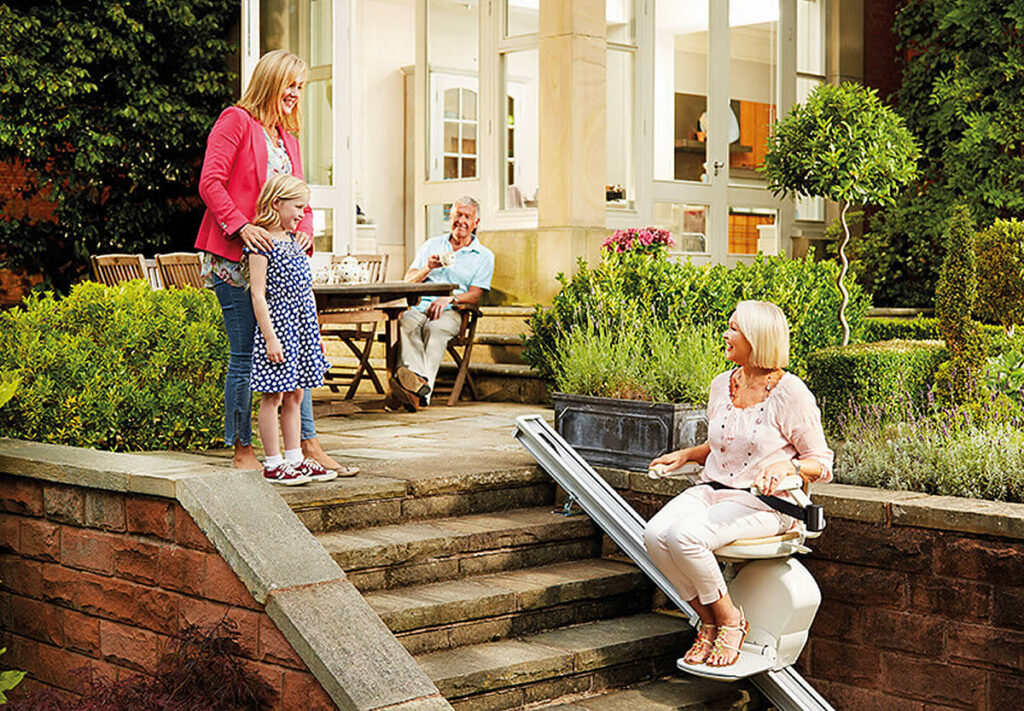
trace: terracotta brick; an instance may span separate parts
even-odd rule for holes
[[[1022,611],[1024,607],[1024,587],[1000,587],[994,589],[991,620],[994,626],[1016,629],[1024,629],[1024,615]]]
[[[11,628],[21,634],[42,642],[60,646],[64,645],[64,625],[63,610],[59,607],[16,595],[11,598]]]
[[[131,622],[135,611],[137,597],[146,589],[141,586],[114,578],[100,576],[89,572],[63,569],[59,572],[52,569],[59,567],[51,564],[45,571],[48,589],[52,578],[59,585],[70,591],[72,598],[72,606],[79,611],[112,620],[126,622]],[[48,598],[56,593],[47,591],[43,596]],[[60,598],[66,598],[67,591],[60,593]]]
[[[87,615],[71,610],[64,610],[64,620],[65,648],[89,656],[96,657],[100,656],[100,618]]]
[[[252,596],[236,574],[219,554],[209,554],[206,558],[205,578],[203,584],[203,595],[208,599],[257,610],[264,609]]]
[[[299,709],[306,711],[336,711],[337,707],[333,702],[313,675],[307,672],[288,670],[284,672],[282,690],[281,705],[284,710]]]
[[[100,623],[100,633],[101,651],[103,659],[114,664],[136,670],[152,673],[156,671],[158,658],[158,637],[154,632],[136,627],[103,620]]]
[[[2,658],[5,667],[27,671],[34,676],[38,666],[38,651],[39,643],[27,637],[16,634],[10,634],[6,644],[7,650]]]
[[[215,553],[216,549],[190,515],[178,504],[174,511],[175,530],[174,539],[177,544],[184,547]]]
[[[282,690],[284,674],[286,670],[279,666],[267,664],[251,660],[243,660],[243,665],[257,676],[267,683],[273,691],[275,698],[275,702],[272,706],[273,709],[288,709],[288,707],[283,707],[281,702],[282,698]],[[305,709],[304,705],[293,708]]]
[[[921,702],[897,697],[872,689],[866,689],[826,680],[810,679],[812,686],[837,710],[848,711],[921,711],[922,706]]]
[[[76,606],[76,596],[79,589],[86,582],[86,578],[77,571],[52,563],[41,564],[42,582],[39,598],[49,602],[72,608]]]
[[[25,559],[12,555],[0,555],[0,585],[12,592],[40,600],[42,594],[44,577],[43,573],[44,564],[38,561]]]
[[[988,584],[950,578],[922,577],[911,577],[910,586],[910,609],[916,613],[941,616],[952,620],[981,622],[989,619],[993,601],[993,588]]]
[[[43,495],[43,488],[40,482],[25,478],[3,475],[0,479],[0,509],[15,514],[33,516],[42,516],[44,512]]]
[[[20,538],[20,526],[22,521],[31,520],[14,514],[0,513],[0,552],[9,553],[21,553]]]
[[[61,564],[65,566],[110,575],[114,574],[114,561],[113,554],[114,542],[117,537],[113,534],[106,533],[95,529],[83,528],[64,527],[61,534]]]
[[[996,670],[1020,673],[1024,671],[1024,632],[1005,630],[982,625],[962,624],[950,626],[948,630],[947,651],[949,659]]]
[[[983,702],[985,693],[985,673],[981,670],[935,662],[898,652],[883,652],[882,657],[882,679],[881,690],[907,698],[915,698],[922,701],[961,707],[976,708]]]
[[[246,656],[252,659],[258,659],[259,619],[261,613],[205,600],[181,596],[179,600],[179,628],[183,629],[189,625],[208,627],[216,625],[225,618],[233,623],[238,633],[238,642]]]
[[[144,628],[168,635],[174,635],[179,630],[179,603],[183,596],[157,588],[141,588],[136,595],[133,622]]]
[[[933,533],[905,527],[889,528],[873,524],[839,519],[831,519],[828,534],[816,539],[811,557],[837,562],[863,565],[868,567],[911,572],[928,572],[931,568],[932,554],[935,547]]]
[[[878,651],[869,647],[842,643],[830,640],[816,639],[811,641],[812,655],[811,676],[873,689],[877,686],[880,670],[880,656]]]
[[[88,490],[85,496],[85,521],[87,526],[100,528],[112,531],[122,532],[126,530],[125,494],[95,490]]]
[[[154,586],[160,582],[160,559],[161,551],[167,544],[155,542],[136,536],[120,536],[114,539],[112,553],[114,574],[122,578]]]
[[[258,656],[260,660],[268,663],[279,664],[306,671],[306,665],[298,655],[270,617],[262,614],[258,618],[259,638],[259,652]]]
[[[84,692],[86,674],[90,672],[104,679],[117,679],[118,668],[110,663],[44,644],[39,644],[37,649],[38,663],[35,678],[47,684],[78,693]]]
[[[79,526],[83,526],[85,522],[84,506],[85,500],[85,490],[80,488],[58,484],[46,484],[43,488],[43,505],[46,516],[52,520]]]
[[[990,674],[989,678],[990,682],[989,708],[994,710],[1003,709],[1015,709],[1020,708],[1024,699],[1024,675],[1018,674],[1012,675]]]
[[[890,610],[870,608],[864,610],[864,640],[873,646],[908,651],[932,657],[939,657],[943,650],[944,635],[948,622],[918,615],[907,614]]]
[[[129,496],[126,501],[127,532],[156,537],[169,541],[173,540],[174,524],[174,504],[167,500],[149,497]]]
[[[61,538],[60,533],[61,525],[42,519],[21,518],[20,531],[20,553],[25,556],[53,562],[59,561]]]
[[[937,572],[941,575],[979,580],[997,585],[1004,584],[1011,581],[1021,581],[1024,568],[1024,542],[1014,543],[1004,543],[968,538],[952,538],[945,542],[945,551],[936,557]]]
[[[814,620],[811,630],[811,634],[816,637],[834,638],[849,643],[857,643],[861,640],[862,608],[826,598],[822,602]]]
[[[817,580],[823,598],[859,605],[884,607],[903,610],[907,597],[907,574],[895,571],[890,571],[818,560],[806,560],[806,566]]]
[[[201,597],[204,593],[204,581],[206,565],[206,558],[211,554],[171,545],[161,548],[159,553],[160,585],[167,589],[178,591]]]
[[[0,630],[11,630],[11,614],[12,594],[3,591],[0,595]]]

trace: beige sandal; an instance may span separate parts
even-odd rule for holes
[[[711,651],[705,661],[708,666],[717,667],[725,667],[733,665],[738,661],[742,645],[749,631],[749,624],[742,615],[742,609],[740,624],[734,626],[722,625],[718,626],[718,633],[715,638]],[[712,657],[723,658],[726,650],[735,652],[736,656],[726,663],[713,663]],[[741,636],[735,645],[726,642],[726,634],[737,631],[741,632]]]
[[[711,625],[701,624],[694,643],[684,656],[682,660],[685,664],[703,664],[710,654],[713,648],[713,644],[716,637],[716,625]]]

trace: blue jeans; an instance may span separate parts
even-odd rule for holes
[[[254,335],[257,326],[250,293],[247,289],[232,286],[213,275],[214,291],[219,301],[229,342],[229,361],[225,381],[225,440],[229,447],[238,444],[248,447],[252,442],[252,398],[250,381]],[[311,390],[306,389],[301,407],[301,439],[306,440],[317,436],[314,423]]]

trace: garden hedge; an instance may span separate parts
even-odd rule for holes
[[[870,343],[891,340],[937,340],[941,338],[938,331],[938,318],[918,316],[912,319],[895,317],[872,317],[864,319],[863,340]],[[1014,342],[1020,340],[1020,336],[1009,337],[1001,326],[990,324],[979,324],[981,331],[987,342],[987,350],[990,357],[997,356],[1012,346]]]
[[[907,405],[921,406],[927,403],[937,368],[949,357],[942,341],[889,340],[884,342],[855,344],[825,348],[814,353],[808,359],[807,385],[817,398],[827,430],[833,433],[840,433],[844,426],[844,420],[857,410]]]
[[[199,449],[222,445],[223,384],[229,350],[216,297],[209,290],[181,289],[154,290],[139,280],[113,288],[89,281],[75,286],[67,297],[61,298],[50,292],[29,296],[20,307],[0,313],[0,372],[7,371],[19,380],[14,397],[0,408],[0,436],[119,451],[158,449]]]

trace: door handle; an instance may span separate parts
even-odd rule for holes
[[[717,160],[713,161],[714,177],[718,177],[721,168],[725,166],[724,162]]]

